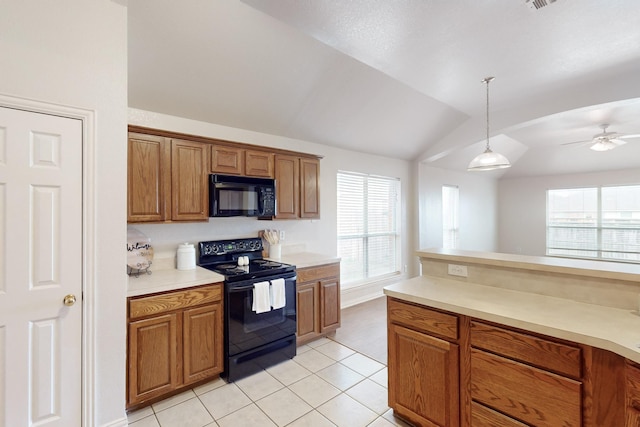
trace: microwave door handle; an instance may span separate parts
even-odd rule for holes
[[[258,193],[258,213],[260,216],[264,216],[265,212],[264,205],[264,191],[261,187],[257,189]]]

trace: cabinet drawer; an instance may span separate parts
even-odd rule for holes
[[[531,425],[542,427],[581,426],[581,393],[582,383],[571,379],[479,350],[471,349],[471,395],[472,399],[505,414]]]
[[[458,317],[423,307],[405,303],[389,298],[387,310],[390,322],[406,326],[411,329],[438,335],[453,340],[458,340]]]
[[[314,267],[301,268],[297,270],[297,282],[302,283],[310,281],[316,281],[323,278],[334,277],[339,277],[340,271],[339,263],[334,263],[336,264],[331,264]]]
[[[640,411],[640,368],[627,362],[626,369],[626,385],[627,405]]]
[[[527,427],[527,425],[504,415],[476,402],[471,402],[471,425],[474,427]]]
[[[129,300],[129,319],[134,319],[152,315],[156,315],[175,310],[208,303],[216,302],[221,300],[222,292],[222,284],[211,285],[157,295],[138,298],[133,298]]]
[[[581,364],[582,357],[580,348],[552,341],[539,337],[510,330],[476,321],[471,321],[471,345],[506,357],[514,359],[558,373],[575,378],[580,378],[582,373]]]

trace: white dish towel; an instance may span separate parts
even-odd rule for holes
[[[258,314],[266,312],[271,311],[270,294],[270,283],[267,281],[261,282],[254,283],[253,294],[253,299],[252,310]]]
[[[283,307],[286,305],[285,284],[285,280],[281,278],[277,278],[279,279],[272,280],[270,290],[271,288],[271,304],[274,309],[278,309]]]

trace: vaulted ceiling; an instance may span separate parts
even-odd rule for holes
[[[181,0],[137,0],[129,2],[129,103],[132,107],[396,158],[421,161],[429,165],[461,171],[485,148],[486,91],[482,78],[496,76],[490,87],[491,148],[506,155],[514,166],[495,175],[508,177],[598,171],[640,167],[640,137],[608,152],[593,152],[584,144],[562,144],[590,139],[604,122],[611,124],[609,131],[640,135],[640,8],[635,0],[558,0],[538,9],[525,0],[350,0]]]

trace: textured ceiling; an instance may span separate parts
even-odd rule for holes
[[[579,144],[564,146],[560,144],[590,138],[604,121],[611,123],[611,131],[640,134],[640,10],[636,1],[560,0],[540,10],[530,9],[523,0],[500,1],[378,0],[243,0],[183,0],[138,0],[129,2],[129,106],[391,157],[420,160],[438,167],[464,170],[470,159],[483,150],[485,129],[485,88],[481,81],[487,75],[497,76],[491,87],[491,145],[511,159],[515,166],[501,174],[511,176],[587,172],[640,166],[640,138],[610,152],[596,153]]]

